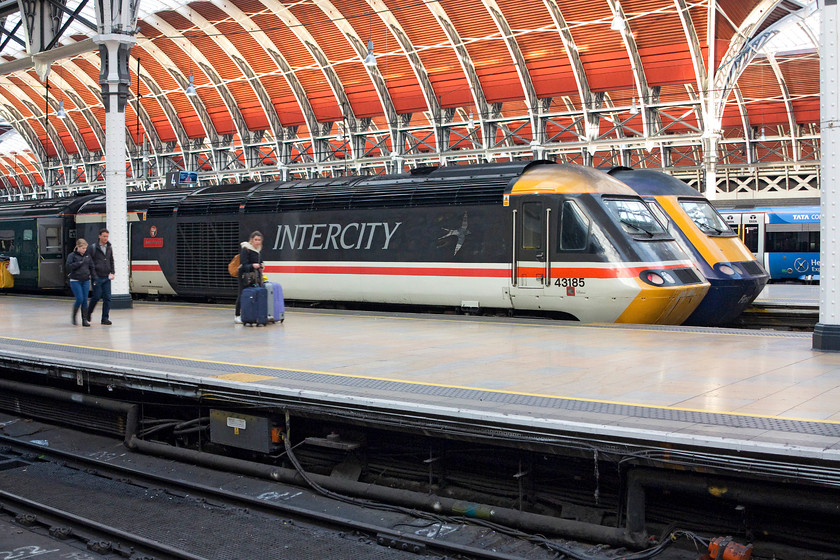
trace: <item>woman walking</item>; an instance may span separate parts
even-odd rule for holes
[[[88,244],[86,240],[81,238],[76,240],[76,248],[67,256],[66,263],[66,267],[69,273],[70,282],[70,286],[75,298],[72,315],[72,324],[77,325],[77,315],[81,307],[81,312],[82,326],[87,327],[91,326],[88,320],[87,307],[87,300],[90,284],[90,280],[94,273],[93,263],[91,257],[86,254]]]

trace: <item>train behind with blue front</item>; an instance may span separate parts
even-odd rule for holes
[[[705,197],[685,183],[674,177],[658,171],[618,167],[610,170],[609,174],[627,184],[648,203],[653,212],[692,257],[696,266],[711,285],[708,294],[687,320],[685,324],[705,326],[716,326],[730,323],[744,311],[760,293],[769,279],[769,275],[742,241]]]
[[[721,208],[720,212],[733,230],[737,232],[747,246],[768,271],[772,281],[786,281],[817,282],[820,278],[820,206],[805,206],[774,206],[747,208]]]
[[[253,229],[264,232],[265,275],[282,285],[288,300],[456,307],[472,311],[484,308],[545,313],[578,321],[680,324],[692,313],[710,287],[689,258],[631,188],[595,169],[538,161],[417,169],[411,174],[323,178],[300,181],[229,184],[178,190],[128,193],[130,288],[132,293],[206,298],[235,296],[236,280],[226,273],[227,263]],[[75,228],[67,227],[66,251],[76,235],[93,241],[105,221],[105,197],[99,196],[85,201],[75,213]],[[0,208],[0,231],[16,217]]]

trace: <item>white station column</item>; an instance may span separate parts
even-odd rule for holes
[[[814,350],[840,351],[840,294],[837,283],[840,278],[840,257],[837,252],[840,247],[840,215],[838,189],[840,178],[838,159],[840,155],[840,68],[837,63],[840,58],[840,35],[837,0],[824,0],[821,17],[820,58],[821,165],[820,280],[820,317],[813,334],[813,346]]]
[[[94,42],[99,45],[101,66],[99,82],[101,86],[106,117],[105,122],[105,170],[107,227],[109,231],[115,262],[115,277],[112,282],[112,308],[132,308],[132,302],[129,292],[128,234],[126,192],[126,133],[125,110],[131,80],[128,65],[130,50],[136,42],[134,35],[136,27],[136,3],[131,3],[127,0],[100,0],[95,3],[99,34],[93,37]]]

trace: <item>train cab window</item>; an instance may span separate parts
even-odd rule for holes
[[[14,230],[0,230],[0,253],[9,253],[14,251]]]
[[[674,231],[674,225],[662,208],[654,201],[648,201],[647,205],[651,212],[661,224],[665,226],[666,230],[673,236],[675,232]]]
[[[649,238],[667,236],[667,233],[648,208],[640,199],[609,199],[605,198],[604,203],[606,207],[620,223],[624,231],[637,238]]]
[[[584,251],[588,248],[591,220],[586,216],[583,213],[573,201],[565,201],[562,207],[559,231],[558,250],[562,252],[568,252],[573,251],[577,252]]]
[[[707,200],[692,200],[682,199],[678,202],[686,213],[703,233],[710,236],[715,236],[730,237],[736,235],[723,218]]]
[[[536,202],[527,202],[522,204],[522,249],[541,249],[543,237],[543,207],[542,203]]]

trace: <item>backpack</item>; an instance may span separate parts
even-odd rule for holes
[[[238,277],[239,270],[241,263],[240,254],[237,254],[230,262],[228,265],[228,270],[229,274],[233,277]]]

